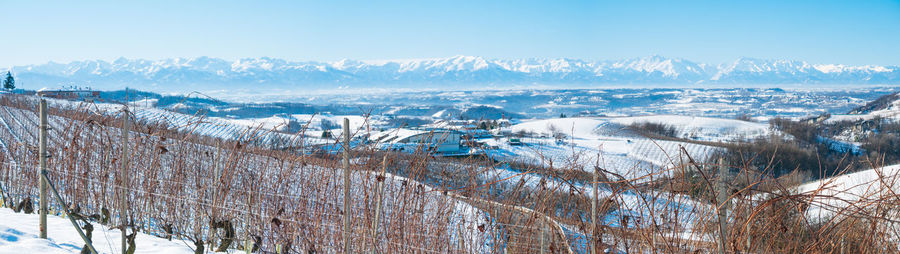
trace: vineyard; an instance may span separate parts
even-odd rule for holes
[[[124,169],[119,158],[122,147],[121,129],[110,126],[121,123],[124,115],[111,112],[99,114],[79,109],[55,109],[50,117],[50,146],[49,175],[69,205],[77,205],[79,213],[108,223],[121,221],[130,228],[169,238],[173,237],[191,240],[201,250],[204,243],[220,239],[214,249],[221,250],[242,245],[250,240],[255,248],[274,250],[280,245],[283,250],[310,250],[320,252],[336,252],[341,246],[341,217],[351,216],[355,225],[361,225],[354,235],[357,248],[381,250],[424,250],[440,252],[483,249],[492,242],[473,231],[477,226],[484,223],[484,215],[465,203],[457,201],[416,182],[386,174],[384,178],[364,170],[354,171],[353,178],[353,214],[345,215],[341,208],[342,198],[341,172],[330,161],[293,156],[288,153],[258,148],[237,142],[198,136],[156,125],[136,125],[128,142],[131,153],[130,167]],[[5,98],[0,113],[4,154],[2,178],[12,203],[31,202],[36,199],[37,167],[37,114],[25,109],[33,107],[33,101]],[[120,205],[116,201],[119,195],[125,195],[128,218],[115,218]],[[373,223],[375,200],[382,200],[381,223]],[[373,186],[377,180],[385,184],[380,196],[362,187]],[[358,164],[353,167],[365,168],[373,165]]]
[[[213,120],[157,110],[51,100],[48,121],[48,177],[65,202],[50,202],[54,215],[67,209],[86,223],[123,228],[189,244],[196,252],[245,251],[269,253],[333,253],[349,251],[384,253],[574,253],[629,252],[830,252],[864,246],[871,252],[896,252],[896,245],[883,240],[897,236],[890,232],[892,217],[878,213],[894,204],[897,196],[881,198],[875,210],[859,209],[849,216],[829,221],[812,220],[801,211],[816,205],[815,194],[801,194],[784,186],[778,179],[762,179],[754,170],[711,160],[714,148],[667,141],[641,140],[630,154],[657,159],[642,163],[627,161],[601,165],[574,159],[569,164],[501,162],[479,157],[441,158],[424,153],[391,153],[364,147],[350,149],[350,184],[345,186],[341,161],[337,155],[300,152],[312,144],[339,144],[338,140],[314,139],[301,132],[294,134],[274,133],[264,129],[230,127]],[[0,146],[2,157],[0,180],[4,203],[18,212],[32,212],[38,201],[39,119],[35,97],[4,95],[0,98]],[[344,190],[349,190],[349,209],[344,209]],[[529,158],[545,160],[540,150]],[[365,127],[349,131],[362,137]],[[344,226],[344,218],[349,218],[349,228]]]

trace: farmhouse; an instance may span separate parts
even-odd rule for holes
[[[99,99],[99,91],[94,91],[88,88],[82,88],[74,87],[69,89],[50,89],[44,88],[37,91],[37,95],[43,97],[59,99],[72,100],[91,101],[91,102]]]
[[[377,135],[373,135],[373,142],[386,145],[393,150],[408,150],[412,151],[423,148],[431,152],[440,153],[457,153],[462,151],[461,142],[462,133],[458,131],[445,129],[411,129],[401,128],[382,132]]]

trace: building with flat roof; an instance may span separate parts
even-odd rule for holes
[[[371,141],[377,143],[389,145],[393,149],[403,150],[424,148],[431,152],[442,153],[456,153],[462,151],[461,141],[462,137],[462,133],[458,131],[445,129],[411,129],[402,128],[384,131],[372,136]]]

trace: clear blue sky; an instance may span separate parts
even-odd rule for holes
[[[659,55],[712,63],[729,62],[741,56],[800,60],[821,63],[900,65],[900,1],[542,1],[156,1],[85,1],[13,1],[0,4],[0,66],[5,66],[89,59],[112,60],[119,57],[155,59],[174,57],[212,56],[228,59],[268,56],[292,60],[387,59],[441,57],[457,55],[474,55],[492,58],[559,57],[590,59],[615,59]]]

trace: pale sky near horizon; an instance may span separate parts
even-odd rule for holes
[[[0,42],[0,67],[91,59],[113,60],[120,57],[152,59],[206,56],[230,59],[265,56],[297,61],[333,61],[346,58],[366,60],[446,57],[456,55],[470,55],[504,59],[537,57],[542,58],[617,59],[659,55],[715,64],[729,62],[740,57],[801,60],[813,63],[900,65],[900,1],[526,1],[144,1],[17,1],[0,4],[0,21],[3,25]]]

